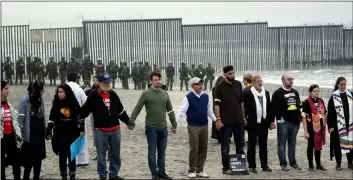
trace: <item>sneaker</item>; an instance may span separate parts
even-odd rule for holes
[[[110,175],[109,180],[124,180],[124,178],[122,178],[117,175],[115,176],[111,176]]]
[[[232,175],[233,175],[233,172],[229,169],[225,170],[223,170],[223,174]]]
[[[328,170],[321,165],[320,165],[316,167],[316,170],[325,171],[326,171]]]
[[[196,178],[197,176],[195,172],[192,172],[188,174],[188,177],[191,178]]]
[[[204,178],[208,178],[209,177],[206,173],[202,172],[195,174],[198,176],[196,177]]]
[[[289,171],[290,169],[286,166],[281,166],[281,170],[284,171]]]
[[[268,166],[264,167],[261,169],[265,172],[272,172],[272,169]]]
[[[312,165],[310,168],[309,166],[309,171],[314,172],[316,171],[314,167]]]
[[[342,168],[340,164],[337,164],[336,167],[337,172],[338,171],[342,171]]]
[[[169,176],[165,173],[161,174],[163,173],[159,173],[159,178],[168,180],[172,180],[173,178]]]
[[[258,173],[258,172],[256,168],[249,168],[249,171],[252,173]]]
[[[296,164],[293,164],[291,167],[294,169],[298,170],[302,170],[303,169]]]

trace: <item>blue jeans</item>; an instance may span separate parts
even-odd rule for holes
[[[97,160],[97,167],[98,175],[101,177],[107,177],[106,166],[106,156],[108,148],[108,144],[110,148],[110,161],[109,172],[109,176],[117,176],[121,166],[120,152],[121,140],[121,134],[120,129],[111,132],[107,132],[96,129],[95,132],[96,138]]]
[[[148,126],[146,126],[145,131],[147,139],[148,147],[148,162],[149,168],[151,173],[156,173],[165,174],[165,154],[167,146],[168,134],[168,129],[166,128],[155,128]],[[158,151],[157,154],[158,154],[157,161],[156,160],[156,150]]]
[[[233,133],[236,150],[236,154],[245,154],[243,150],[244,142],[244,130],[245,132],[244,124],[236,123],[238,124],[224,124],[223,128],[222,129],[221,151],[222,158],[223,170],[225,170],[230,169],[229,165],[230,139]]]
[[[278,156],[280,163],[281,166],[287,166],[286,155],[286,145],[288,141],[288,157],[290,166],[292,166],[297,163],[296,162],[296,157],[295,159],[296,153],[296,138],[300,127],[300,123],[294,123],[283,120],[278,120],[277,123],[277,131],[278,151]]]

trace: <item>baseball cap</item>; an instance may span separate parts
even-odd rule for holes
[[[112,78],[107,74],[101,74],[98,79],[99,82],[108,83],[112,82]]]
[[[197,77],[192,77],[194,78],[190,79],[190,81],[189,81],[191,85],[194,84],[203,83],[203,80]]]

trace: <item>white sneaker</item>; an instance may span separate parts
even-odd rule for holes
[[[195,172],[191,172],[193,173],[189,173],[188,176],[190,178],[196,178],[197,176]]]
[[[196,177],[207,178],[209,177],[206,173],[202,172],[195,174],[198,176]]]

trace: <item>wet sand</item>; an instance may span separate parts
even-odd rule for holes
[[[303,136],[303,130],[302,126],[298,134],[296,154],[298,165],[302,167],[303,171],[291,170],[288,172],[281,171],[280,169],[277,152],[276,130],[270,131],[268,141],[268,158],[269,166],[274,170],[271,173],[263,172],[258,168],[259,173],[246,176],[237,176],[223,175],[222,170],[220,146],[216,140],[209,138],[208,155],[204,171],[213,179],[285,179],[352,179],[353,175],[353,171],[347,169],[346,157],[343,155],[342,162],[343,171],[339,172],[335,171],[335,160],[330,161],[329,156],[329,136],[327,135],[327,142],[322,153],[322,164],[329,170],[325,172],[318,171],[309,173],[306,152],[307,143]],[[129,131],[124,123],[121,127],[122,134],[121,147],[121,154],[122,164],[119,176],[129,179],[150,179],[150,175],[147,160],[147,144],[144,129],[145,110],[143,108],[136,122],[136,127],[134,131]],[[166,155],[166,170],[169,175],[176,179],[187,179],[188,163],[188,140],[187,125],[185,118],[178,123],[178,130],[176,134],[169,133],[168,145]],[[59,179],[60,175],[58,157],[52,152],[51,143],[46,141],[47,157],[43,162],[41,176],[42,179]],[[89,166],[77,167],[77,179],[98,179],[96,168],[96,161],[92,160],[95,156],[95,149],[93,146],[93,141],[90,121],[88,119],[88,137],[90,161]],[[120,84],[116,90],[128,114],[130,115],[142,91],[128,90],[122,90]],[[10,86],[10,100],[17,110],[19,100],[24,94],[27,88],[27,85]],[[186,92],[180,92],[176,86],[169,94],[175,111],[177,112],[181,102]],[[46,86],[44,97],[45,98],[46,116],[48,118],[55,89],[55,87]],[[7,177],[12,178],[12,168],[8,167],[6,170]],[[234,143],[231,147],[231,153],[235,153]],[[211,136],[211,122],[209,122],[209,136]],[[257,154],[257,166],[260,167],[259,159]],[[274,91],[268,88],[270,92]],[[245,153],[247,147],[244,147]],[[208,90],[207,93],[212,94]],[[130,88],[134,86],[130,85]]]

